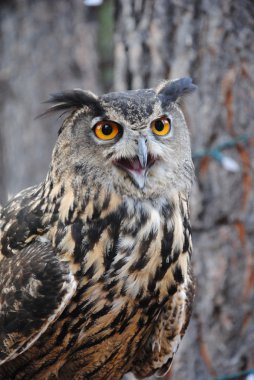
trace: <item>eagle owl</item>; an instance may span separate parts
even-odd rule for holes
[[[47,176],[44,182],[21,192],[1,210],[0,287],[0,380],[45,380],[120,379],[129,371],[140,379],[155,374],[161,377],[167,372],[189,321],[193,296],[193,284],[190,261],[192,247],[188,207],[188,198],[193,178],[193,167],[188,130],[178,102],[181,98],[195,89],[190,78],[183,78],[173,81],[163,82],[157,88],[117,92],[97,96],[89,91],[75,90],[53,95],[50,101],[52,105],[47,112],[60,111],[68,114],[60,129]]]

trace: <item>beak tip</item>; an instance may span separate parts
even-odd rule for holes
[[[142,190],[145,186],[146,176],[145,172],[144,172],[141,174],[132,173],[131,177],[133,181],[138,188]]]

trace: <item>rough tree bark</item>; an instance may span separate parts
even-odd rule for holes
[[[94,91],[98,91],[98,65],[96,44],[97,38],[97,22],[93,16],[93,11],[85,7],[82,0],[75,1],[75,7],[71,0],[52,1],[48,0],[14,0],[10,1],[1,1],[0,14],[0,111],[1,117],[0,140],[0,203],[4,203],[7,199],[7,194],[13,195],[24,187],[38,183],[45,176],[50,160],[51,151],[56,139],[57,133],[57,119],[33,120],[46,107],[39,104],[48,98],[49,94],[60,90],[78,87],[89,89]]]
[[[250,0],[239,1],[235,0],[216,1],[200,0],[163,0],[159,1],[141,0],[134,1],[116,0],[115,5],[115,89],[129,89],[154,86],[162,79],[191,76],[199,87],[199,91],[185,107],[185,113],[189,124],[194,153],[200,149],[213,148],[240,135],[253,135],[246,143],[238,143],[231,149],[223,150],[223,154],[235,160],[239,166],[239,171],[229,172],[219,162],[206,156],[195,162],[197,177],[192,196],[192,217],[194,250],[193,261],[197,285],[196,295],[193,317],[171,372],[166,379],[183,380],[206,380],[254,367],[254,196],[253,192],[254,154],[253,144],[254,116],[253,98],[254,92],[254,3]]]

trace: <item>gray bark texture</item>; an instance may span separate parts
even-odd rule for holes
[[[0,104],[1,123],[0,134],[0,203],[5,203],[8,196],[13,195],[25,187],[39,183],[44,178],[49,165],[52,148],[56,140],[59,123],[56,118],[50,118],[35,120],[33,119],[44,110],[46,106],[39,103],[49,98],[49,93],[79,87],[97,92],[98,65],[96,45],[97,37],[97,24],[92,11],[85,7],[82,0],[76,0],[74,5],[71,0],[60,0],[56,1],[46,0],[12,0],[10,1],[1,1],[0,14]]]
[[[131,1],[117,0],[115,4],[115,90],[131,89],[154,86],[163,79],[191,76],[200,89],[187,101],[184,108],[192,139],[193,153],[212,148],[243,135],[243,140],[220,152],[225,156],[234,160],[239,166],[239,171],[228,171],[221,163],[207,155],[195,160],[196,180],[192,195],[191,206],[193,233],[193,263],[196,280],[196,296],[192,320],[172,368],[166,379],[179,380],[207,380],[254,368],[254,199],[253,186],[254,164],[254,106],[254,4],[252,0],[231,0],[219,1],[197,0],[162,0],[158,1],[144,0]],[[246,379],[239,375],[235,379]]]

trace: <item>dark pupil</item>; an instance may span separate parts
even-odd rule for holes
[[[102,131],[104,135],[110,135],[112,133],[113,129],[111,125],[107,124],[106,124],[102,126]]]
[[[155,126],[156,130],[160,132],[161,131],[164,129],[164,124],[162,120],[158,120],[155,122]]]

